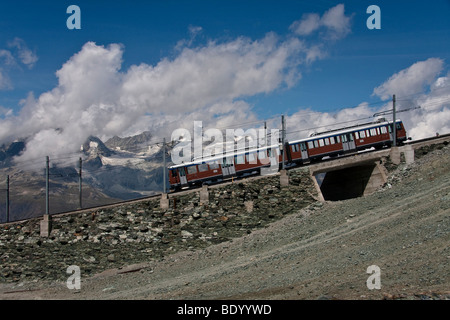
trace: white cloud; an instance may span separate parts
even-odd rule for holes
[[[343,3],[336,6],[328,10],[322,17],[321,22],[324,26],[328,28],[329,32],[329,36],[333,38],[341,38],[347,35],[350,31],[350,17],[347,17],[344,12],[345,11]]]
[[[10,66],[15,65],[15,59],[10,51],[4,49],[0,49],[0,61],[1,61],[3,65]]]
[[[0,90],[7,90],[12,88],[11,82],[7,74],[5,73],[0,69]]]
[[[317,14],[310,13],[303,16],[301,20],[298,20],[291,24],[290,29],[295,33],[302,36],[308,35],[312,33],[318,29],[321,25],[320,16]]]
[[[380,111],[392,110],[392,95],[396,93],[396,111],[411,110],[397,113],[397,119],[401,119],[404,123],[408,136],[415,140],[433,136],[437,133],[443,134],[450,133],[450,71],[444,76],[440,76],[443,66],[443,60],[438,58],[431,58],[424,61],[420,61],[394,74],[374,90],[374,94],[385,100],[390,100],[380,107],[371,107],[366,103],[361,103],[358,107],[343,109],[334,114],[314,111],[307,109],[301,110],[287,118],[287,131],[292,133],[288,135],[288,139],[298,139],[306,137],[315,132],[319,132],[351,125],[374,121],[373,114]],[[389,114],[384,117],[391,120],[393,115]],[[291,128],[301,128],[299,131]],[[353,119],[358,121],[348,122]]]
[[[202,31],[201,27],[189,26],[190,41],[178,42],[176,47],[177,53],[173,59],[165,58],[153,65],[143,63],[121,70],[124,47],[118,43],[103,47],[89,41],[57,71],[58,86],[36,97],[31,93],[22,102],[22,108],[18,115],[0,119],[0,143],[20,137],[28,138],[26,149],[20,159],[25,160],[77,151],[88,135],[94,135],[104,140],[115,135],[136,134],[145,130],[152,130],[156,135],[169,137],[174,129],[183,127],[190,129],[195,121],[203,121],[204,128],[225,127],[239,123],[258,120],[251,107],[244,99],[257,94],[268,93],[295,85],[301,77],[301,66],[325,57],[320,44],[309,45],[291,33],[282,38],[271,31],[256,41],[243,36],[224,42],[210,41],[205,44],[192,47],[193,41]],[[38,60],[18,37],[9,46],[18,50],[22,62],[31,66]]]
[[[372,116],[376,111],[376,109],[372,108],[366,103],[362,103],[356,107],[343,109],[336,113],[333,113],[314,111],[310,109],[302,109],[286,118],[286,123],[288,135],[288,139],[295,140],[305,138],[312,134],[353,125],[360,124],[372,121]]]
[[[407,96],[411,94],[415,94],[423,91],[424,87],[431,84],[432,82],[442,70],[443,66],[443,60],[438,58],[429,58],[428,60],[416,62],[411,66],[391,76],[386,82],[374,89],[373,94],[378,96],[384,100],[391,99],[394,93],[398,96]]]
[[[17,68],[20,66],[19,62],[23,63],[31,69],[38,60],[36,54],[29,50],[24,40],[16,37],[14,40],[9,42],[8,47],[13,49],[12,51],[4,49],[0,49],[0,90],[9,90],[13,88],[11,81],[8,74],[12,68]]]
[[[8,43],[9,48],[14,48],[17,50],[17,54],[21,62],[30,68],[32,68],[37,61],[38,59],[37,55],[32,51],[28,48],[24,40],[17,37]]]
[[[332,8],[331,8],[324,13],[321,18],[318,14],[312,13],[303,15],[302,19],[298,20],[291,24],[290,29],[296,34],[302,36],[308,36],[318,30],[325,30],[323,36],[328,39],[339,39],[345,37],[351,30],[350,23],[351,25],[351,16],[346,16],[344,4],[339,4]]]
[[[6,108],[2,106],[0,106],[0,116],[2,116],[7,117],[12,115],[13,114],[13,110],[11,109]]]
[[[393,75],[381,85],[374,89],[374,95],[379,95],[383,100],[392,99],[392,94],[396,95],[396,104],[397,110],[407,109],[417,107],[421,108],[398,114],[398,117],[403,120],[408,131],[408,135],[414,139],[419,139],[434,136],[436,132],[445,133],[450,133],[450,72],[445,76],[439,76],[443,69],[444,61],[439,58],[430,58],[424,61],[420,61],[398,72]],[[385,107],[391,109],[393,104],[391,104]]]

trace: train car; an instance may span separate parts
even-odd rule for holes
[[[326,156],[331,156],[331,157],[374,147],[378,149],[392,144],[393,137],[392,122],[384,120],[342,129],[334,130],[322,133],[303,139],[289,142],[286,148],[288,161],[295,163],[304,163],[319,160]],[[397,142],[400,144],[406,140],[406,132],[401,120],[397,120],[396,123]]]
[[[259,173],[261,168],[275,166],[278,171],[278,164],[282,161],[279,145],[275,145],[270,147],[266,147],[250,150],[223,155],[216,156],[177,165],[169,167],[169,182],[172,189],[178,189],[193,186],[193,185],[210,184],[222,181],[229,178],[242,176],[252,174]]]
[[[387,146],[391,146],[393,139],[393,123],[381,118],[379,121],[321,133],[304,139],[289,142],[284,145],[285,159],[285,164],[289,163],[300,164],[319,160],[327,156],[333,157],[374,147],[378,149]],[[242,176],[261,172],[261,169],[267,167],[279,169],[282,163],[282,156],[279,144],[273,146],[254,149],[206,158],[169,167],[169,181],[172,189],[186,188],[194,185],[209,184],[222,181],[229,178]],[[397,120],[395,125],[398,145],[402,143],[407,139],[405,129],[401,120]]]

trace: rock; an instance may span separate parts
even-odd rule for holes
[[[193,234],[191,232],[184,230],[181,231],[181,235],[184,239],[188,238],[192,238],[193,236]]]

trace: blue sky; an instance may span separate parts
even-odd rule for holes
[[[234,45],[243,47],[233,52],[243,59],[259,55],[263,48],[256,45],[267,40],[274,48],[260,55],[275,64],[274,54],[283,54],[282,48],[288,47],[284,64],[272,74],[283,78],[257,84],[267,89],[250,88],[236,92],[219,93],[211,98],[209,91],[197,101],[179,97],[194,107],[188,107],[185,113],[209,115],[220,120],[216,125],[227,125],[226,114],[237,123],[268,118],[281,114],[294,115],[304,109],[329,114],[366,103],[374,106],[386,104],[387,99],[375,94],[374,89],[384,84],[392,77],[420,62],[434,63],[435,71],[419,84],[420,91],[401,88],[398,94],[423,95],[429,93],[431,84],[448,74],[450,59],[450,0],[420,1],[297,1],[291,0],[161,1],[2,1],[0,8],[0,125],[13,127],[20,123],[39,123],[38,114],[63,109],[62,97],[69,96],[69,84],[60,84],[71,60],[78,67],[89,59],[88,50],[107,48],[101,54],[112,52],[111,44],[120,44],[120,48],[114,51],[121,63],[111,60],[115,72],[110,75],[122,84],[120,88],[135,86],[126,96],[118,95],[122,109],[111,108],[111,113],[123,114],[125,101],[144,103],[157,98],[143,95],[145,80],[137,94],[138,65],[153,73],[158,69],[169,71],[176,66],[187,66],[182,62],[189,61],[193,73],[220,73],[214,67],[207,70],[195,70],[195,61],[207,54]],[[176,112],[169,115],[164,105],[181,114],[183,109],[173,104],[171,90],[167,89],[167,101],[135,112],[141,117],[161,118],[160,122],[176,121]],[[340,18],[348,18],[345,32],[332,36],[328,27],[323,22],[327,12],[339,5],[346,9]],[[128,128],[133,127],[135,131],[149,129],[128,123],[115,123],[111,120],[102,125],[111,130],[91,132],[104,137],[132,133]],[[67,6],[77,4],[81,10],[81,30],[69,30],[66,26]],[[305,20],[308,14],[316,15],[322,24],[308,34],[295,32],[294,22]],[[367,7],[374,4],[381,8],[381,30],[370,30],[366,27]],[[80,113],[71,115],[78,118],[94,105],[117,104],[113,100],[91,101],[84,99],[78,106]],[[23,131],[36,140],[43,130],[55,129],[49,124],[43,122],[43,126]],[[310,61],[299,61],[296,54],[308,54],[317,53]],[[7,135],[0,130],[0,143],[12,138],[11,129]],[[219,103],[229,108],[225,115],[216,112]],[[55,122],[70,123],[71,119],[53,118]],[[63,103],[78,105],[78,101],[68,100]],[[232,110],[240,106],[243,111],[233,114]],[[52,102],[45,101],[46,93],[52,96]],[[95,47],[85,48],[87,42],[95,43]],[[67,81],[84,81],[70,76]],[[269,38],[268,34],[275,35],[276,39]],[[58,99],[53,89],[58,89]],[[89,126],[83,122],[84,131]],[[74,59],[79,52],[79,60]],[[431,69],[424,65],[423,70]]]

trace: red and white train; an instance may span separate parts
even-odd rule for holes
[[[287,150],[284,157],[285,164],[302,164],[320,160],[325,157],[332,157],[355,152],[373,147],[377,149],[391,146],[393,139],[393,122],[382,119],[378,121],[316,134],[307,138],[285,143],[283,150]],[[283,159],[282,152],[280,145],[265,147],[223,155],[206,158],[169,167],[169,180],[171,189],[177,189],[189,187],[194,185],[209,184],[222,181],[232,177],[237,177],[260,172],[262,168],[272,167],[277,163],[277,170],[281,167]],[[397,143],[401,144],[407,139],[405,129],[401,120],[396,120],[396,129]]]

